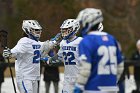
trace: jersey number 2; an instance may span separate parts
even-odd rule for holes
[[[35,50],[34,52],[33,63],[39,63],[40,61],[40,51],[39,50]]]
[[[65,65],[77,65],[75,64],[77,63],[72,61],[76,58],[75,57],[73,52],[67,52],[69,53],[63,52],[64,59],[65,61]]]
[[[105,47],[107,46],[102,46],[98,48],[98,55],[102,56],[102,57],[99,62],[98,65],[98,75],[107,75],[112,74],[116,75],[117,71],[117,66],[116,68],[117,64],[116,49],[116,47],[114,46]]]

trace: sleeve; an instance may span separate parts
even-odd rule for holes
[[[123,55],[122,57],[121,48],[120,50],[119,45],[121,47],[117,41],[115,39],[115,42],[117,50],[116,49],[117,55],[116,54],[117,58],[117,78],[119,81],[122,74],[123,74],[124,66]]]
[[[92,57],[91,48],[88,46],[92,44],[90,44],[86,41],[81,41],[81,43],[79,45],[79,56],[81,61],[83,59],[86,57],[86,62],[87,62],[91,63],[92,61]],[[83,56],[85,57],[82,57]],[[82,58],[82,59],[81,59],[81,58]]]
[[[63,43],[64,41],[63,40],[61,41],[59,47],[60,45],[60,49],[58,51],[57,56],[58,54],[58,59],[62,61],[64,61],[63,58],[63,51],[62,46],[63,48]]]
[[[116,40],[115,40],[117,51],[116,50],[117,54],[116,57],[117,55],[117,63],[119,64],[123,62],[123,58],[122,53]]]
[[[21,42],[18,42],[16,46],[15,47],[11,49],[12,56],[16,56],[22,53],[24,53],[28,51],[29,47],[28,44],[29,46],[29,44]]]
[[[79,60],[80,62],[79,67],[80,71],[79,71],[77,80],[76,81],[79,85],[83,85],[82,86],[86,84],[91,72],[91,67],[92,67],[91,63],[92,61],[91,60],[92,56],[91,58],[91,53],[89,45],[89,43],[82,41],[81,42],[79,45]]]

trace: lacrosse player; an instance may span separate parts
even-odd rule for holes
[[[21,93],[37,93],[38,89],[38,82],[40,79],[40,62],[41,56],[43,56],[51,50],[57,43],[54,39],[54,41],[50,41],[48,40],[44,42],[40,42],[39,39],[41,35],[42,29],[42,28],[39,23],[35,20],[23,20],[22,28],[24,32],[24,36],[20,39],[15,47],[10,50],[11,49],[5,49],[3,52],[3,56],[6,58],[11,57],[15,57],[16,59],[15,63],[16,79],[18,88],[20,92]]]
[[[76,79],[77,75],[79,72],[78,63],[79,65],[78,56],[78,46],[80,42],[82,39],[82,37],[77,37],[76,34],[78,31],[80,27],[79,23],[80,22],[74,19],[68,19],[64,21],[60,28],[61,30],[61,32],[63,39],[60,43],[60,48],[57,54],[53,57],[49,59],[49,63],[64,62],[64,67],[65,65],[64,72],[64,80],[63,89],[63,93],[72,93]]]
[[[102,23],[103,19],[102,13],[100,9],[91,8],[87,8],[81,11],[80,11],[77,17],[77,20],[79,20],[83,28],[82,28],[81,32],[84,38],[83,39],[80,43],[79,46],[79,52],[80,68],[80,72],[77,78],[75,86],[74,93],[117,93],[118,89],[117,84],[117,77],[119,78],[123,70],[123,66],[122,55],[118,47],[118,45],[116,39],[111,35],[105,32],[102,32],[103,28],[103,27]]]

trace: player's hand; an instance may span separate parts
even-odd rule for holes
[[[49,65],[52,65],[53,63],[52,58],[47,56],[48,57],[41,58],[41,60],[45,62]]]
[[[50,57],[43,57],[45,58],[41,58],[41,60],[47,62],[49,58]]]
[[[48,65],[52,65],[52,64],[56,63],[53,58],[54,57],[50,57],[47,62]]]
[[[51,66],[53,64],[49,63],[49,61],[50,57],[48,56],[40,59],[42,60],[42,61],[46,63],[46,64]]]
[[[85,86],[78,84],[76,84],[74,88],[73,93],[83,93],[83,87]]]
[[[3,57],[6,58],[10,57],[11,53],[10,49],[8,48],[7,48],[3,50]]]
[[[61,33],[58,33],[55,37],[50,40],[56,42],[56,44],[59,44],[61,42],[62,38],[62,37]]]

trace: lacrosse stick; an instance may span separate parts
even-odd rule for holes
[[[11,69],[9,57],[5,58],[7,59],[10,72],[10,73],[12,80],[13,85],[15,93],[17,93],[16,90],[16,88],[13,76],[12,69]],[[8,47],[4,48],[7,49],[7,48]]]

